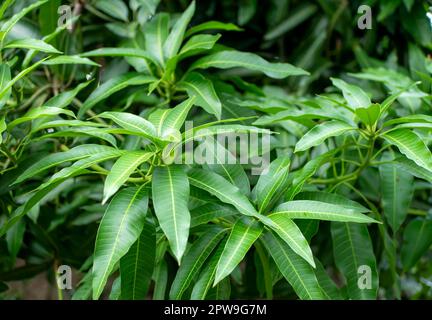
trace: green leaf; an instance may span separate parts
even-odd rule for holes
[[[220,34],[214,35],[210,35],[204,34],[202,35],[196,35],[190,38],[186,43],[181,49],[179,55],[179,60],[198,54],[211,49],[221,36]]]
[[[96,0],[95,4],[94,4],[96,8],[113,17],[121,20],[127,22],[128,20],[128,8],[126,4],[122,1],[120,0]]]
[[[417,262],[428,250],[432,243],[432,220],[428,219],[418,218],[411,221],[406,227],[403,234],[403,242],[401,250],[401,258],[403,266],[406,271],[413,267]]]
[[[315,265],[312,252],[308,242],[298,227],[287,215],[277,214],[268,215],[276,225],[277,227],[273,229],[279,236],[282,239],[288,244],[293,251],[307,261],[311,266],[315,268]]]
[[[73,117],[75,117],[74,113],[71,111],[56,107],[39,107],[30,110],[24,115],[21,117],[16,119],[8,124],[8,130],[10,131],[16,126],[22,123],[30,121],[37,119],[63,114]]]
[[[191,300],[204,300],[207,294],[212,287],[216,273],[217,267],[218,262],[226,244],[226,237],[218,246],[205,266],[200,273],[191,293]]]
[[[63,56],[58,56],[54,58],[47,60],[42,64],[47,65],[61,65],[68,64],[79,65],[77,64],[84,65],[88,65],[100,67],[101,65],[98,64],[87,58],[85,58],[75,55],[66,56],[68,55],[61,55]]]
[[[276,264],[279,270],[292,287],[300,299],[314,300],[319,299],[325,299],[313,269],[308,263],[297,254],[283,241],[271,232],[266,232],[261,239],[268,252],[269,252]]]
[[[195,1],[192,1],[188,8],[186,10],[180,17],[173,26],[170,33],[166,39],[163,46],[164,56],[169,59],[175,56],[178,52],[183,41],[184,35],[187,27],[195,11]]]
[[[159,13],[148,23],[146,25],[145,39],[146,45],[146,51],[149,52],[160,65],[164,65],[165,58],[164,57],[164,44],[168,36],[169,24],[170,16],[166,13]]]
[[[153,205],[161,228],[165,234],[169,242],[174,255],[180,265],[181,260],[186,248],[189,234],[190,218],[190,213],[188,209],[189,191],[189,182],[186,174],[181,166],[175,165],[158,167],[153,171],[152,182]]]
[[[14,183],[15,184],[19,183],[40,173],[53,167],[66,162],[78,160],[95,154],[107,151],[113,150],[113,148],[106,146],[91,144],[84,145],[78,146],[67,151],[58,153],[51,154],[43,158],[31,166],[27,169],[18,177]]]
[[[172,130],[179,132],[184,123],[186,119],[187,115],[192,107],[195,103],[196,98],[194,97],[186,100],[181,103],[174,108],[170,109],[166,117],[162,117],[161,121],[157,127],[158,135],[164,137],[170,134]]]
[[[179,88],[182,88],[187,91],[188,95],[191,97],[196,97],[196,101],[195,104],[202,107],[206,111],[211,114],[214,114],[219,120],[221,117],[221,111],[222,107],[219,98],[216,93],[214,88],[212,82],[199,73],[195,72],[189,72],[182,81],[178,84]]]
[[[399,167],[396,164],[390,163],[388,164],[383,164],[379,166],[380,178],[381,184],[380,182],[382,197],[382,203],[384,214],[388,223],[395,234],[404,221],[407,215],[412,199],[414,190],[413,177],[410,173]]]
[[[315,126],[302,137],[297,143],[295,147],[295,152],[299,152],[307,150],[312,147],[317,146],[324,142],[327,139],[331,137],[338,136],[346,132],[357,129],[349,124],[336,120],[332,120]]]
[[[368,107],[362,108],[364,107],[360,107],[355,110],[355,112],[358,118],[367,126],[374,126],[377,122],[380,116],[381,111],[380,106],[379,104],[373,104]]]
[[[103,100],[107,98],[114,93],[119,91],[129,86],[133,86],[147,84],[155,80],[153,77],[131,72],[133,73],[128,73],[118,76],[107,81],[101,85],[95,90],[92,93],[83,104],[80,109],[78,113],[78,117],[82,117],[87,110],[91,109],[95,105]]]
[[[157,137],[156,129],[151,122],[139,116],[135,115],[131,113],[121,112],[105,112],[97,116],[104,118],[110,119],[116,123],[116,124],[130,132],[131,134],[135,134],[144,137],[149,140],[155,142],[161,142]]]
[[[343,196],[335,193],[326,192],[322,191],[307,191],[299,193],[296,197],[296,200],[311,200],[323,202],[342,206],[348,208],[346,209],[354,210],[359,213],[366,213],[371,211],[371,210],[358,203]]]
[[[225,234],[225,230],[218,227],[214,227],[207,231],[200,237],[199,237],[189,249],[185,255],[182,264],[177,272],[172,285],[169,296],[173,300],[177,300],[182,299],[182,295],[188,288],[201,269],[204,263]]]
[[[400,151],[403,154],[408,158],[414,161],[418,165],[432,172],[432,155],[430,151],[421,138],[415,133],[408,129],[394,129],[396,130],[388,131],[381,135],[387,142],[391,144],[396,146]]]
[[[42,0],[34,3],[29,6],[26,7],[21,10],[16,14],[10,18],[4,23],[3,24],[0,29],[0,46],[2,43],[7,35],[16,23],[28,13],[42,5],[48,1],[49,0]]]
[[[342,273],[346,280],[349,298],[354,299],[371,299],[375,300],[377,296],[378,286],[378,276],[376,267],[376,263],[371,240],[368,231],[367,226],[358,224],[346,223],[337,223],[333,222],[331,225],[331,230],[333,245],[333,249],[336,266]],[[369,279],[371,283],[367,283]]]
[[[404,156],[398,156],[393,160],[395,165],[396,165],[402,169],[410,173],[414,176],[418,178],[423,179],[432,183],[432,172],[422,167],[418,166],[415,162],[408,159]]]
[[[281,79],[289,76],[304,75],[308,75],[309,73],[299,68],[293,66],[287,63],[270,63],[256,54],[231,50],[229,51],[221,51],[204,57],[194,62],[190,68],[190,70],[199,69],[205,69],[213,67],[223,69],[227,69],[236,67],[240,67],[261,72],[272,78]]]
[[[6,122],[5,121],[5,117],[1,117],[3,118],[0,118],[0,144],[2,144],[3,140],[3,133],[7,128]]]
[[[166,262],[163,258],[158,265],[156,267],[154,271],[154,275],[155,285],[153,295],[153,300],[164,300],[165,298],[165,293],[167,285],[168,277],[168,273],[167,264]]]
[[[188,172],[190,184],[196,187],[204,190],[215,196],[223,202],[230,204],[237,208],[242,214],[250,216],[257,216],[258,214],[246,196],[243,195],[238,188],[227,181],[226,179],[219,175],[210,171],[206,171],[201,169],[193,169]]]
[[[199,225],[206,224],[214,220],[222,217],[231,216],[237,214],[237,212],[234,208],[214,203],[207,203],[197,207],[191,210],[191,228]]]
[[[155,226],[150,222],[146,220],[141,234],[129,250],[126,255],[123,256],[120,261],[121,287],[121,298],[129,300],[142,300],[146,297],[150,284],[154,266],[156,245]]]
[[[348,206],[334,204],[311,200],[295,200],[280,204],[275,210],[273,214],[280,214],[285,215],[291,219],[314,219],[332,221],[354,222],[361,223],[373,223],[378,222],[373,219],[363,214],[362,215],[358,209],[347,207]]]
[[[331,78],[333,85],[341,90],[345,99],[350,107],[354,109],[361,108],[365,108],[371,106],[371,101],[368,95],[360,88],[356,86],[347,83],[341,79]]]
[[[243,29],[231,23],[225,23],[217,21],[209,21],[198,25],[191,28],[186,32],[185,37],[188,37],[196,33],[198,33],[202,31],[212,30],[216,30],[237,31],[242,31]]]
[[[103,204],[114,194],[118,191],[121,186],[125,183],[130,176],[140,165],[148,160],[152,157],[153,153],[144,151],[129,151],[121,156],[114,164],[111,169],[105,181],[104,188],[104,197],[102,203]]]
[[[214,286],[231,273],[238,264],[242,261],[246,254],[261,234],[263,230],[262,224],[251,218],[243,217],[235,223],[219,260],[215,277]]]
[[[14,40],[7,43],[4,47],[5,48],[16,48],[31,49],[33,50],[47,53],[60,54],[63,52],[59,51],[51,45],[41,40],[33,39],[17,39],[19,40]]]
[[[334,282],[327,273],[323,266],[322,265],[318,260],[315,260],[316,266],[315,273],[323,293],[326,295],[327,299],[332,300],[342,300],[342,296],[339,289]]]
[[[98,299],[102,292],[107,280],[115,265],[129,250],[139,237],[144,227],[144,220],[147,213],[148,201],[148,194],[144,187],[133,187],[122,190],[114,197],[108,206],[100,224],[97,234],[95,245],[93,272],[93,299]]]
[[[11,80],[11,71],[9,65],[5,63],[0,63],[0,88],[6,87],[7,85]],[[8,88],[10,89],[5,90],[1,97],[0,98],[0,111],[6,103],[9,98],[12,91],[10,87]],[[2,90],[3,93],[3,89],[2,88]]]
[[[256,12],[257,8],[257,0],[240,0],[239,2],[238,15],[238,23],[239,25],[243,25],[250,21],[252,19]]]

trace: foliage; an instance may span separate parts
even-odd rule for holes
[[[8,284],[47,271],[53,279],[59,265],[69,265],[83,274],[79,286],[72,291],[72,299],[213,299],[246,298],[323,299],[432,298],[430,258],[432,239],[431,207],[432,157],[430,149],[432,124],[430,94],[432,67],[423,50],[431,48],[431,31],[426,15],[426,1],[368,1],[376,13],[373,30],[357,30],[357,1],[270,1],[269,9],[260,13],[258,1],[98,1],[73,1],[73,23],[58,26],[56,16],[61,0],[5,0],[0,9],[0,290],[9,299]],[[254,175],[253,158],[267,156],[261,147],[243,163],[220,161],[219,154],[206,151],[213,163],[189,161],[191,151],[186,147],[191,141],[197,151],[219,133],[258,135],[262,146],[271,134],[268,170]],[[365,288],[359,285],[365,275],[371,277]],[[18,268],[17,259],[26,262]]]

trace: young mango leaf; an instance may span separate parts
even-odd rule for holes
[[[30,49],[41,52],[48,53],[57,54],[61,54],[62,52],[58,50],[51,45],[41,40],[35,39],[17,39],[19,40],[14,40],[7,43],[4,47],[5,48],[15,48]]]
[[[204,57],[194,62],[190,68],[190,70],[199,69],[206,69],[212,67],[222,69],[228,69],[236,67],[240,67],[256,71],[261,72],[272,78],[281,79],[290,76],[308,75],[309,73],[288,63],[270,63],[256,54],[231,50],[229,51],[221,51]]]
[[[148,193],[142,185],[141,187],[135,187],[127,188],[118,193],[112,200],[107,208],[99,226],[96,239],[95,246],[93,269],[93,299],[98,299],[102,292],[107,280],[115,265],[129,250],[139,237],[143,229],[148,205]]]
[[[171,165],[169,166],[159,167],[155,168],[152,178],[152,185],[153,205],[161,228],[164,232],[168,240],[174,255],[179,265],[186,248],[189,234],[190,220],[190,213],[188,208],[189,192],[189,183],[188,178],[182,167],[178,165]]]
[[[261,234],[263,230],[263,225],[259,222],[252,218],[247,217],[243,217],[235,223],[219,260],[218,263],[215,277],[214,286],[231,273],[238,264],[242,261],[246,254]]]
[[[155,227],[152,222],[146,221],[140,236],[125,255],[121,258],[120,263],[121,285],[121,298],[129,300],[141,300],[145,299],[150,284],[154,266],[156,244]]]
[[[124,154],[115,162],[106,178],[104,186],[104,195],[102,203],[103,204],[114,194],[118,191],[118,190],[126,181],[130,176],[140,165],[148,160],[152,157],[153,153],[139,150],[135,151],[130,151]]]
[[[432,155],[430,151],[422,139],[415,133],[408,129],[396,129],[394,130],[388,131],[381,135],[388,143],[394,145],[398,148],[400,152],[420,166],[431,172],[432,172]]]
[[[401,250],[401,259],[403,266],[406,271],[413,267],[418,261],[427,251],[430,247],[432,243],[432,220],[425,218],[418,218],[413,220],[409,223],[404,231],[403,236],[403,242]]]
[[[404,221],[407,215],[412,199],[414,190],[413,177],[410,173],[402,169],[395,164],[390,163],[380,165],[379,168],[381,185],[383,211],[387,221],[394,233],[397,231]]]
[[[227,231],[219,227],[213,227],[196,240],[186,253],[182,264],[176,274],[169,295],[170,299],[177,300],[181,299],[183,294],[188,288],[201,269],[206,260],[218,244],[226,232]]]
[[[243,29],[231,23],[225,23],[217,21],[209,21],[198,25],[191,28],[186,32],[185,37],[188,37],[192,35],[203,31],[212,30],[216,30],[237,31],[242,31]]]
[[[188,8],[187,8],[173,26],[170,33],[166,39],[163,46],[164,55],[167,59],[174,57],[178,52],[183,41],[184,35],[188,25],[195,11],[195,1],[192,1]]]
[[[322,123],[314,127],[303,136],[297,143],[295,147],[295,153],[307,150],[312,147],[322,144],[325,140],[331,137],[338,136],[344,133],[350,131],[358,129],[346,123],[336,120],[331,121]]]
[[[316,277],[313,268],[303,259],[297,254],[283,241],[271,232],[266,232],[262,237],[262,242],[272,257],[281,273],[290,284],[300,299],[313,300],[319,300],[326,299]]]
[[[279,235],[279,237],[283,240],[288,244],[293,251],[307,261],[311,266],[315,268],[315,265],[312,252],[308,242],[298,227],[287,215],[276,214],[272,214],[268,216],[270,217],[277,227],[272,229]]]
[[[107,81],[101,85],[95,90],[92,93],[83,104],[80,109],[78,113],[78,117],[82,117],[85,113],[95,105],[103,100],[107,98],[111,95],[129,86],[133,86],[147,84],[155,80],[153,77],[132,72],[132,73],[123,74],[115,78],[111,79]]]
[[[287,202],[281,204],[275,209],[273,214],[281,214],[293,219],[314,219],[330,221],[338,221],[364,223],[375,223],[377,221],[361,213],[358,209],[346,207],[342,205],[334,204],[311,200],[296,200]]]
[[[341,79],[331,78],[333,85],[341,90],[345,99],[350,107],[354,109],[361,108],[365,108],[371,106],[371,101],[368,95],[360,88],[356,86],[347,83]]]
[[[182,81],[178,83],[178,87],[187,91],[188,95],[191,97],[196,97],[196,101],[195,104],[202,107],[205,111],[216,116],[217,120],[221,118],[222,105],[219,98],[213,86],[212,82],[199,73],[195,72],[189,72]]]
[[[349,298],[354,299],[360,299],[375,300],[377,296],[378,286],[378,276],[375,257],[370,237],[366,226],[360,224],[332,222],[331,226],[331,230],[333,245],[333,249],[336,266],[342,273],[346,280]]]

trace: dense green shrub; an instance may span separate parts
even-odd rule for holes
[[[432,232],[431,208],[432,156],[430,149],[432,122],[430,95],[432,65],[425,53],[432,45],[427,1],[293,1],[285,0],[205,1],[111,0],[75,1],[45,0],[39,1],[5,0],[0,7],[0,288],[1,298],[13,298],[7,285],[46,272],[53,283],[61,265],[76,269],[82,278],[77,287],[66,291],[75,299],[237,299],[241,298],[314,299],[369,299],[432,298],[431,256]],[[357,28],[359,5],[370,5],[373,15],[372,30]]]

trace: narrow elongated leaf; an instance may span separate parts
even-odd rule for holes
[[[3,140],[3,132],[7,129],[6,120],[5,122],[5,117],[1,117],[3,118],[0,118],[0,144],[2,144]]]
[[[184,37],[185,32],[188,25],[195,11],[195,1],[192,1],[188,8],[184,12],[181,16],[176,22],[172,28],[170,33],[164,43],[163,49],[165,57],[169,59],[177,54],[179,50]]]
[[[11,71],[9,65],[5,63],[0,63],[0,89],[1,87],[3,92],[3,88],[7,86],[7,85],[11,80]],[[11,88],[10,88],[4,92],[2,97],[0,97],[0,110],[2,109],[6,102],[8,100],[11,93]]]
[[[204,51],[212,49],[214,45],[218,40],[221,36],[220,34],[212,35],[203,34],[201,35],[196,35],[190,38],[182,48],[179,54],[179,60],[201,53]]]
[[[193,227],[211,222],[211,221],[222,217],[237,215],[237,211],[232,207],[222,205],[215,203],[207,203],[197,207],[191,210],[191,227]]]
[[[131,151],[122,155],[115,163],[111,169],[105,181],[104,188],[104,197],[102,203],[103,204],[114,194],[118,191],[118,190],[134,171],[143,163],[150,159],[153,153],[144,151]]]
[[[132,187],[123,190],[116,195],[110,203],[101,221],[96,238],[93,268],[93,299],[98,299],[102,292],[107,280],[115,265],[129,250],[136,241],[142,232],[148,205],[148,194],[144,187]]]
[[[173,282],[169,295],[171,299],[177,300],[181,299],[184,292],[191,284],[193,279],[197,276],[206,260],[225,234],[225,230],[218,227],[216,227],[209,230],[196,240],[187,252]]]
[[[107,151],[113,150],[113,148],[106,146],[90,144],[85,145],[81,145],[64,152],[57,153],[51,154],[35,163],[27,169],[18,177],[14,183],[15,184],[19,183],[44,171],[48,169],[58,165],[69,161],[73,161],[81,159],[89,156],[95,154]]]
[[[146,51],[149,52],[160,65],[164,65],[165,58],[164,57],[164,49],[163,51],[165,41],[168,35],[169,21],[169,15],[166,13],[159,13],[148,23],[146,25],[145,39],[146,41]]]
[[[419,219],[412,220],[407,226],[404,231],[403,238],[403,242],[401,250],[401,258],[404,270],[408,270],[416,264],[423,254],[425,254],[431,245],[432,243],[432,220],[425,218],[427,219],[417,218]]]
[[[238,264],[242,261],[246,254],[261,234],[263,230],[263,225],[257,221],[251,218],[243,217],[235,223],[219,260],[215,277],[214,286],[231,273]]]
[[[402,169],[395,164],[391,163],[389,164],[383,164],[379,166],[380,175],[383,211],[387,221],[394,233],[397,231],[406,218],[411,202],[413,195],[414,188],[413,183],[413,176],[408,172]]]
[[[159,136],[165,137],[172,133],[172,130],[179,132],[184,123],[186,119],[187,115],[194,104],[196,98],[189,98],[175,107],[169,110],[169,112],[160,119],[157,129]]]
[[[226,69],[237,67],[245,68],[263,73],[270,77],[278,79],[285,78],[289,76],[304,75],[308,75],[308,72],[287,63],[270,63],[256,54],[231,50],[232,51],[221,51],[204,57],[193,63],[190,69],[205,69],[213,67],[215,68]]]
[[[333,245],[333,249],[336,266],[342,273],[346,279],[348,295],[352,299],[376,299],[378,287],[378,277],[374,252],[368,231],[367,226],[358,224],[333,222],[331,225],[331,230]]]
[[[403,154],[408,158],[414,161],[418,165],[432,172],[432,155],[430,151],[425,144],[417,134],[408,129],[397,129],[384,133],[382,136],[385,140],[391,144],[396,146],[400,151]]]
[[[401,168],[401,169],[406,171],[410,173],[415,177],[423,179],[432,183],[432,172],[420,166],[419,166],[413,161],[409,159],[404,156],[399,156],[394,159],[394,164]]]
[[[314,127],[303,136],[297,143],[295,147],[295,152],[299,152],[307,150],[312,147],[319,145],[327,139],[331,137],[338,136],[348,131],[355,130],[356,128],[346,123],[337,120],[334,120],[317,125]]]
[[[11,130],[16,126],[22,123],[36,119],[41,118],[63,114],[68,115],[72,117],[76,117],[72,111],[63,109],[62,108],[52,107],[38,107],[40,108],[35,108],[30,110],[26,114],[21,117],[16,119],[10,123],[9,122],[8,129]]]
[[[95,3],[95,7],[107,14],[113,17],[127,22],[128,20],[128,8],[126,4],[122,1],[120,0],[97,0]]]
[[[275,223],[277,227],[273,229],[290,247],[295,253],[299,255],[309,263],[313,268],[315,265],[311,249],[306,238],[303,235],[301,231],[298,227],[288,216],[279,214],[273,214],[269,216]]]
[[[149,83],[155,80],[153,77],[147,75],[143,75],[136,73],[128,73],[119,76],[115,78],[109,80],[101,85],[95,90],[92,93],[83,104],[80,109],[78,114],[79,118],[83,116],[85,112],[92,108],[96,104],[107,98],[114,93],[119,91],[129,86],[141,85]]]
[[[214,114],[220,120],[222,107],[219,98],[216,93],[214,88],[212,82],[199,73],[195,72],[191,72],[186,75],[186,77],[179,83],[179,87],[185,89],[190,97],[196,97],[196,101],[195,104],[202,107],[206,111],[211,114]]]
[[[373,223],[377,221],[359,212],[358,210],[341,205],[332,204],[319,201],[307,200],[294,200],[281,204],[274,210],[274,214],[281,214],[293,219],[314,219],[332,221],[339,221],[363,223]]]
[[[188,37],[196,33],[198,33],[202,31],[211,30],[217,30],[238,31],[242,31],[243,29],[231,23],[225,23],[217,21],[209,21],[198,25],[191,28],[186,32],[185,37]]]
[[[271,232],[266,232],[262,238],[262,242],[272,257],[281,273],[290,284],[300,299],[314,300],[319,299],[325,299],[313,269],[307,262],[298,255],[283,241]]]
[[[129,250],[126,255],[121,258],[120,263],[121,285],[121,298],[129,300],[141,300],[145,298],[150,284],[154,266],[156,245],[155,226],[150,222],[146,220],[141,234]]]
[[[361,107],[365,108],[371,106],[371,101],[368,95],[360,88],[356,86],[347,83],[341,79],[331,78],[333,85],[338,88],[342,91],[344,97],[348,103],[348,105],[354,109],[361,108]]]
[[[70,64],[77,65],[79,64],[84,65],[88,65],[100,67],[100,65],[87,58],[80,57],[80,56],[73,55],[69,56],[63,55],[45,61],[43,64],[46,65],[55,65]]]
[[[14,40],[7,43],[4,47],[5,48],[16,48],[31,49],[37,51],[48,53],[59,54],[63,53],[62,52],[58,50],[51,45],[41,40],[35,39],[17,39],[19,40]]]
[[[371,211],[371,210],[354,201],[347,198],[338,194],[320,191],[306,191],[298,194],[295,199],[298,200],[310,200],[319,201],[323,202],[342,206],[360,213],[366,213]]]
[[[317,260],[315,260],[316,266],[315,272],[320,286],[327,299],[332,300],[342,300],[342,296],[339,289],[336,285],[335,283],[330,277],[321,263]]]
[[[223,202],[231,204],[234,206],[243,214],[251,216],[255,216],[258,214],[248,199],[240,192],[238,188],[231,184],[225,179],[218,174],[200,169],[191,169],[188,173],[190,183],[198,188],[205,190],[215,196]]]
[[[190,213],[188,209],[189,191],[189,182],[186,174],[181,166],[175,165],[158,167],[154,170],[152,178],[152,186],[153,204],[160,226],[164,232],[170,244],[170,246],[179,264],[185,251],[189,234],[190,218]]]

